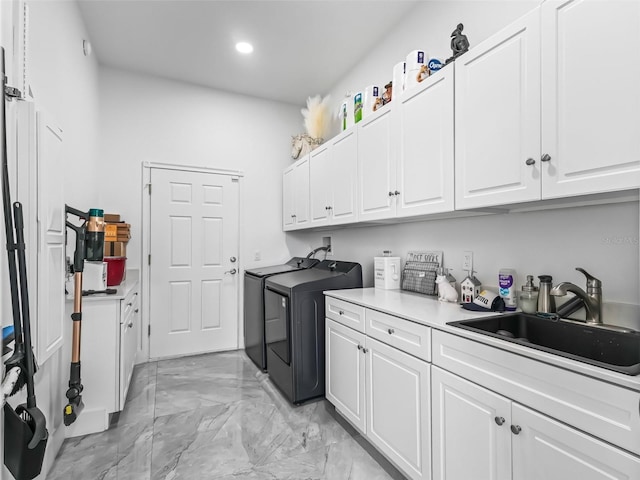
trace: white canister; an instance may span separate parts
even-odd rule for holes
[[[382,257],[374,257],[374,284],[375,288],[385,289],[389,290],[400,289],[400,279],[401,275],[400,264],[400,257],[384,256]]]
[[[374,112],[373,108],[376,101],[380,96],[381,93],[379,87],[371,85],[365,88],[364,92],[363,109],[363,119],[369,116]]]
[[[414,50],[407,55],[405,72],[405,77],[404,90],[406,91],[419,83],[417,78],[421,68],[425,64],[427,56],[423,50]]]
[[[101,291],[107,289],[107,263],[100,261],[85,261],[82,282],[82,286],[83,290],[90,290]]]
[[[392,82],[393,87],[393,91],[396,96],[401,95],[405,88],[405,72],[406,62],[403,61],[396,64],[393,69]]]

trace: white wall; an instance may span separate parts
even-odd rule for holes
[[[636,304],[640,303],[638,278],[639,260],[638,252],[639,212],[637,201],[618,204],[558,209],[554,210],[415,222],[371,227],[347,228],[317,232],[294,232],[287,236],[292,253],[303,254],[311,248],[322,244],[321,237],[331,235],[334,259],[356,261],[362,264],[364,286],[373,286],[373,256],[381,256],[383,250],[391,249],[394,255],[405,257],[408,251],[436,250],[444,252],[444,263],[460,282],[466,275],[461,269],[463,252],[469,250],[473,252],[476,275],[486,286],[496,286],[498,271],[501,267],[511,267],[517,270],[519,286],[523,284],[527,275],[551,274],[555,282],[570,281],[584,288],[584,276],[573,269],[580,266],[603,281],[604,301]]]
[[[584,277],[573,269],[580,265],[604,282],[604,301],[639,304],[638,202],[603,206],[571,208],[549,211],[430,221],[371,227],[351,227],[319,232],[296,232],[287,234],[287,241],[292,255],[304,255],[312,248],[321,245],[323,236],[331,235],[335,254],[333,258],[360,262],[363,266],[365,286],[373,286],[373,258],[387,248],[404,257],[409,250],[443,250],[446,264],[459,281],[466,275],[461,271],[462,251],[473,250],[476,274],[486,285],[497,285],[497,271],[504,266],[516,268],[520,286],[527,275],[551,274],[555,281],[571,281],[584,287]],[[382,85],[390,80],[393,66],[414,49],[424,49],[430,56],[450,57],[450,34],[461,21],[472,47],[534,8],[538,1],[439,1],[421,2],[380,44],[337,84],[328,89],[337,107],[346,91],[354,92],[370,84]]]
[[[83,210],[89,209],[98,199],[97,184],[99,171],[97,163],[98,69],[95,57],[84,57],[82,49],[82,40],[88,38],[76,3],[69,1],[27,1],[30,13],[29,22],[28,78],[37,108],[45,110],[63,130],[63,152],[66,175],[64,188],[66,202]],[[45,414],[49,436],[43,474],[38,478],[43,478],[52,464],[64,438],[64,427],[62,423],[62,410],[65,399],[66,384],[68,380],[70,359],[60,349],[40,367],[36,377],[36,391],[38,406]],[[13,63],[13,42],[8,30],[14,27],[5,15],[15,3],[2,1],[2,44],[7,50],[8,67]],[[5,273],[2,286],[2,303],[5,308],[11,301]],[[24,401],[24,392],[10,399],[13,404]],[[11,84],[18,85],[16,78],[10,78]],[[5,469],[3,478],[12,478]],[[5,253],[1,265],[6,270]],[[4,324],[10,322],[10,317],[5,317]],[[8,123],[15,120],[8,117]],[[15,189],[12,193],[15,199]]]
[[[283,261],[288,254],[282,229],[282,171],[290,162],[290,136],[299,131],[302,118],[298,107],[117,70],[100,67],[101,144],[100,149],[101,175],[100,204],[107,212],[120,213],[123,219],[132,225],[132,236],[127,252],[129,268],[140,264],[141,217],[141,163],[146,161],[237,170],[244,172],[242,207],[243,263],[245,268]],[[254,262],[254,251],[261,251],[261,262]]]

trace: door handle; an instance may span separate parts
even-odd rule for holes
[[[231,269],[231,270],[224,272],[225,276],[227,274],[235,275],[237,272],[238,271],[234,268]]]

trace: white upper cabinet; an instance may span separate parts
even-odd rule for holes
[[[349,129],[331,140],[332,156],[332,174],[329,180],[332,193],[332,200],[330,204],[331,224],[354,223],[357,219],[357,164],[358,146],[357,141],[358,129]]]
[[[286,231],[309,227],[309,155],[306,156],[299,160],[285,170],[283,174],[283,229]]]
[[[358,123],[358,216],[361,221],[376,220],[395,216],[395,160],[392,154],[391,140],[392,136],[392,113],[391,108],[392,102]]]
[[[313,227],[322,225],[347,223],[356,221],[357,147],[357,130],[352,128],[335,137],[311,152],[310,157],[310,207],[311,217],[309,226]]]
[[[330,214],[329,210],[331,201],[328,187],[329,179],[331,175],[331,154],[329,144],[325,143],[310,153],[309,166],[309,195],[310,217],[310,226],[319,226],[329,223]]]
[[[456,60],[456,134],[456,209],[465,209],[639,188],[640,181],[640,117],[634,113],[640,110],[640,57],[631,54],[626,45],[640,45],[640,2],[624,0],[609,1],[589,0],[548,0],[538,8],[472,49]]]
[[[409,216],[454,211],[454,104],[453,99],[454,73],[453,68],[445,68],[423,81],[419,86],[404,93],[393,108],[397,110],[395,138],[394,147],[397,153],[396,188],[394,192],[397,216]]]
[[[540,11],[536,9],[455,60],[455,150],[455,205],[457,209],[490,206],[540,199],[540,176],[538,168],[540,152]]]
[[[640,183],[640,57],[636,52],[640,42],[640,2],[624,0],[578,0],[570,1],[548,0],[542,6],[542,153],[550,156],[550,161],[542,164],[542,197],[547,198],[638,188]]]

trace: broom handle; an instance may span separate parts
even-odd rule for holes
[[[2,183],[3,205],[6,239],[6,246],[8,257],[8,261],[9,281],[11,293],[12,309],[16,348],[23,343],[22,328],[20,318],[20,306],[17,275],[14,233],[13,218],[11,209],[10,188],[8,169],[6,133],[6,111],[4,90],[6,85],[4,48],[0,47],[0,75],[2,83],[2,101],[0,101],[0,120],[2,123],[2,131],[0,135],[0,153],[2,156]]]
[[[24,227],[22,205],[20,202],[14,202],[14,218],[16,234],[18,263],[20,282],[20,294],[22,310],[22,316],[25,350],[27,398],[27,407],[32,408],[36,406],[34,383],[35,366],[31,338],[29,300],[24,235]]]

